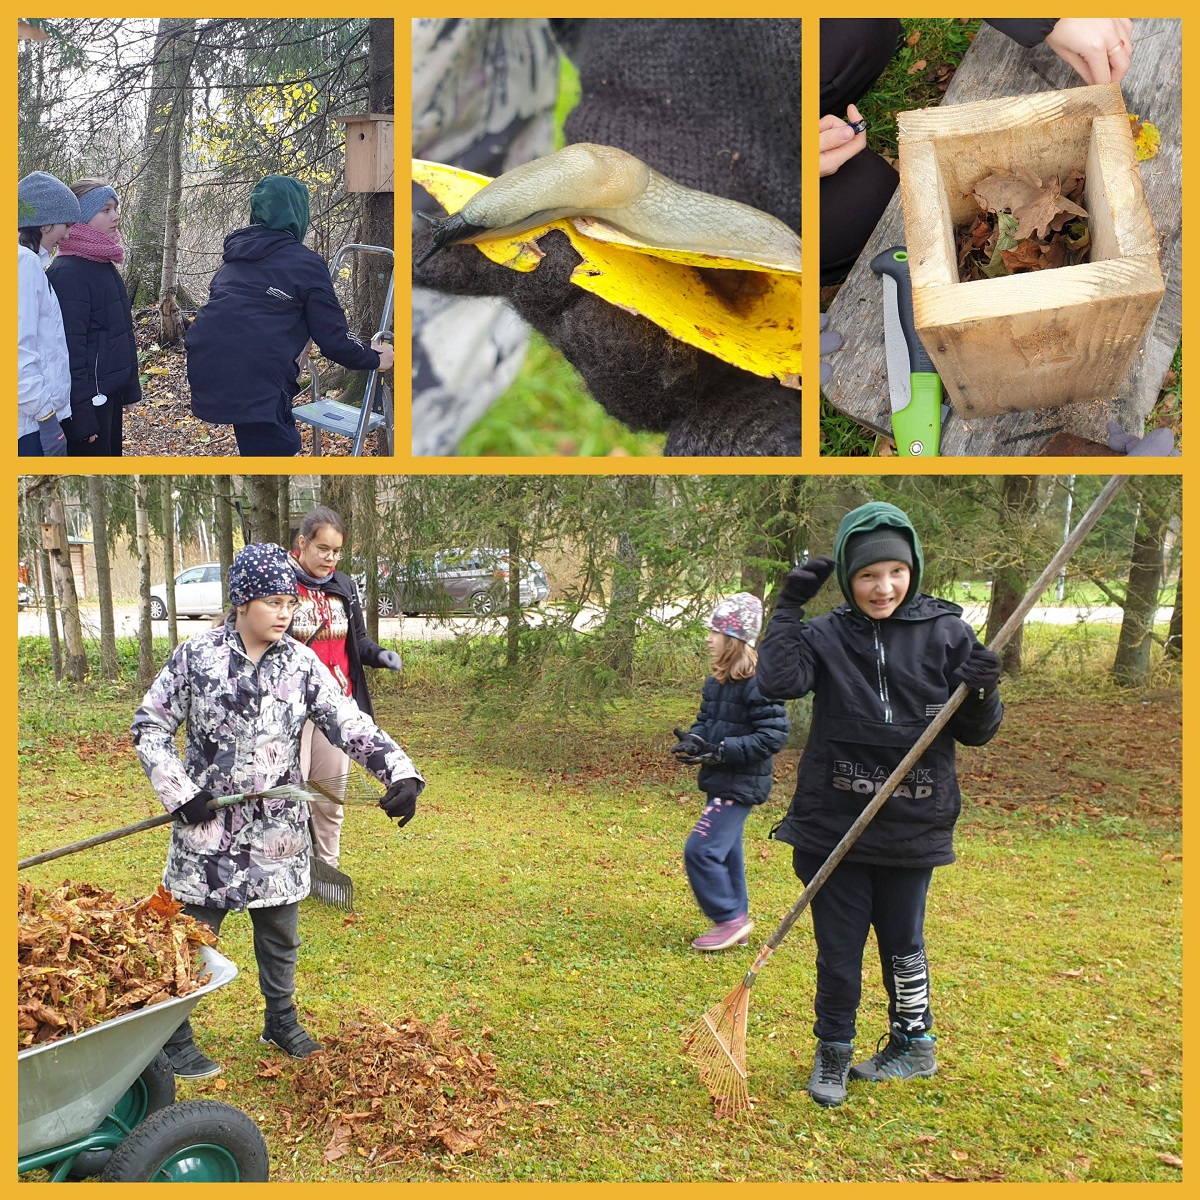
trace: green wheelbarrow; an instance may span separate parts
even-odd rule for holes
[[[174,1075],[161,1048],[202,997],[231,981],[239,972],[234,964],[210,946],[200,948],[212,979],[193,993],[109,1020],[76,1035],[18,1051],[18,1174],[44,1167],[54,1183],[98,1174],[104,1182],[267,1182],[269,1167],[267,1146],[254,1121],[234,1106],[214,1100],[175,1101]]]

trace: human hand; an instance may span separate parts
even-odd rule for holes
[[[810,559],[803,565],[794,568],[786,577],[781,593],[781,599],[796,605],[803,605],[815,596],[835,569],[835,563],[832,558],[821,556]]]
[[[387,371],[392,369],[394,362],[394,346],[390,343],[375,339],[369,344],[380,356],[379,371]]]
[[[397,652],[390,650],[383,650],[378,657],[378,665],[387,669],[395,671],[399,671],[402,667],[402,661],[400,656]]]
[[[829,318],[827,313],[820,313],[820,343],[819,352],[821,356],[833,353],[840,349],[844,340],[841,334],[828,328]],[[820,382],[823,387],[833,375],[833,368],[831,364],[820,362]]]
[[[1127,432],[1114,422],[1107,421],[1107,443],[1109,448],[1115,451],[1124,453],[1128,456],[1181,456],[1181,451],[1175,447],[1173,434],[1170,429],[1164,427],[1154,430],[1140,438],[1133,434]]]
[[[378,804],[389,817],[397,820],[398,828],[403,828],[415,815],[417,804],[417,798],[421,790],[421,780],[410,777],[393,783]]]
[[[1132,20],[1128,18],[1064,18],[1059,19],[1045,40],[1046,44],[1081,76],[1085,84],[1098,84],[1121,81],[1130,68],[1133,45],[1132,34]]]
[[[39,421],[38,432],[43,456],[47,457],[66,456],[67,452],[66,438],[56,414],[52,413],[49,416]]]
[[[216,814],[215,810],[209,807],[209,802],[213,799],[213,795],[210,791],[202,790],[183,805],[172,813],[174,819],[183,824],[190,825],[204,823],[213,819]]]
[[[687,759],[702,752],[706,743],[698,735],[684,731],[677,727],[672,731],[678,740],[676,744],[671,747],[670,753],[682,761],[687,761]]]
[[[854,104],[850,104],[847,109],[848,122],[833,114],[824,115],[820,121],[820,166],[819,173],[822,177],[834,174],[843,164],[866,148],[867,142],[865,128],[860,132],[855,132],[852,124],[862,122],[861,114]]]
[[[998,686],[1001,673],[1001,659],[997,654],[978,642],[972,644],[968,657],[953,673],[951,681],[954,685],[963,684],[981,700]]]

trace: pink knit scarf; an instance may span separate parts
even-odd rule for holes
[[[68,236],[58,247],[58,255],[78,256],[94,262],[113,262],[119,264],[124,261],[125,250],[118,238],[113,238],[87,224],[80,223],[70,225]]]

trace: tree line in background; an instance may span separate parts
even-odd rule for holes
[[[135,308],[160,307],[163,343],[172,344],[182,333],[178,310],[195,308],[220,262],[224,234],[247,223],[249,189],[267,173],[291,174],[307,185],[312,197],[312,246],[327,259],[346,241],[392,246],[394,234],[393,193],[350,195],[344,190],[344,133],[335,116],[393,112],[393,21],[389,18],[165,18],[154,19],[81,18],[28,21],[49,36],[21,44],[18,59],[18,176],[43,169],[68,182],[87,175],[108,178],[122,199],[122,235],[129,252],[124,279]],[[375,329],[371,316],[380,314],[387,273],[364,270],[354,282],[351,327]]]
[[[495,666],[513,686],[537,683],[600,700],[632,685],[639,648],[700,620],[718,595],[744,589],[762,597],[769,609],[787,571],[807,555],[831,554],[837,524],[844,512],[869,499],[889,500],[908,511],[924,542],[926,567],[921,590],[936,594],[966,583],[989,585],[986,639],[1001,625],[1104,482],[1103,477],[1001,476],[823,477],[779,476],[245,476],[27,476],[20,481],[19,543],[22,560],[40,575],[56,677],[80,682],[89,670],[78,599],[69,560],[68,527],[90,535],[95,555],[101,677],[118,677],[111,563],[115,552],[138,562],[138,680],[144,687],[155,674],[149,592],[153,575],[168,582],[168,645],[179,642],[171,580],[185,564],[183,548],[220,562],[225,580],[236,547],[248,541],[274,541],[288,547],[304,513],[319,502],[338,510],[347,524],[345,569],[361,577],[372,636],[378,637],[378,562],[397,573],[447,547],[497,547],[515,564],[538,558],[554,563],[554,602],[535,622],[519,603],[520,570],[511,570],[494,646]],[[1069,567],[1072,579],[1088,581],[1124,612],[1111,675],[1118,684],[1138,686],[1148,678],[1154,638],[1177,660],[1182,654],[1181,483],[1174,475],[1132,478]],[[1166,640],[1153,630],[1164,582],[1177,577],[1172,618]],[[1020,637],[1004,653],[1009,675],[1021,672]],[[832,586],[813,606],[814,614],[841,600]],[[576,619],[586,609],[597,618],[581,631]]]

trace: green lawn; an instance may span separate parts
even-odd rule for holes
[[[1164,1156],[1181,1154],[1181,882],[1177,741],[1169,713],[1150,730],[1143,697],[1047,698],[1046,679],[1027,678],[1011,690],[1007,725],[990,749],[962,754],[967,803],[958,838],[959,864],[936,873],[928,920],[941,1074],[932,1080],[874,1088],[858,1083],[840,1110],[819,1110],[803,1092],[812,1057],[813,945],[805,916],[754,987],[748,1034],[753,1114],[742,1126],[719,1122],[679,1047],[680,1030],[735,986],[751,960],[748,950],[700,958],[687,944],[704,927],[683,875],[680,848],[700,805],[692,774],[666,759],[670,727],[693,714],[694,689],[646,691],[572,740],[543,727],[533,753],[519,724],[486,737],[475,734],[466,687],[439,691],[399,680],[376,696],[381,723],[401,736],[430,781],[416,821],[399,833],[373,808],[349,811],[342,866],[356,881],[356,915],[305,902],[297,1000],[315,1032],[331,1032],[361,1004],[390,1017],[449,1015],[470,1046],[496,1056],[500,1082],[525,1098],[488,1152],[396,1171],[368,1171],[355,1153],[325,1165],[322,1138],[285,1132],[280,1113],[292,1100],[285,1080],[260,1078],[260,1016],[248,920],[231,916],[221,943],[243,974],[196,1010],[199,1041],[226,1065],[220,1079],[181,1085],[180,1096],[216,1096],[258,1119],[272,1152],[272,1179],[307,1181],[391,1178],[485,1180],[1178,1180]],[[19,852],[26,855],[155,813],[156,803],[124,736],[137,695],[128,685],[78,693],[31,681],[21,689]],[[786,846],[765,839],[794,785],[794,757],[785,758],[772,801],[752,814],[746,832],[751,898],[763,938],[799,893]],[[158,830],[26,873],[40,884],[80,878],[140,896],[160,878],[167,831]],[[858,1047],[869,1054],[887,1019],[873,948],[868,948]],[[1047,736],[1077,742],[1104,726],[1079,768]]]

